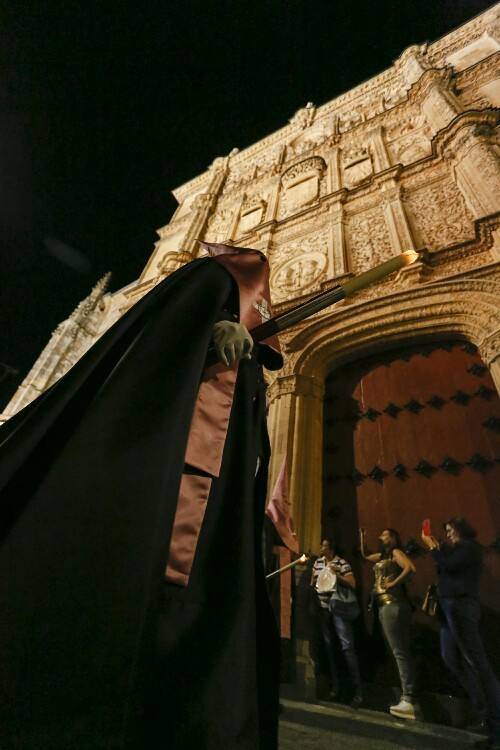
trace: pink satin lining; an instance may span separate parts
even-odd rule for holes
[[[191,474],[183,474],[182,477],[174,526],[174,532],[171,539],[170,556],[165,573],[167,580],[178,585],[187,586],[202,523],[213,478]]]
[[[220,364],[206,369],[200,387],[192,419],[185,459],[185,463],[197,468],[215,477],[219,476],[224,446],[228,428],[237,373],[237,365],[229,369]]]
[[[173,527],[165,576],[167,581],[187,587],[209,495],[212,478],[219,476],[232,406],[238,367],[238,362],[230,370],[220,363],[208,368],[203,375],[193,413],[184,463],[211,476],[207,477],[197,474],[183,474]],[[242,254],[218,255],[213,259],[225,266],[233,276],[239,287],[240,321],[249,329],[261,323],[261,316],[252,304],[264,298],[269,302],[268,265],[261,260],[263,256],[255,251]],[[274,337],[265,342],[280,352],[278,339]]]

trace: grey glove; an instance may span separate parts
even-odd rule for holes
[[[214,344],[218,357],[226,366],[230,366],[235,363],[238,359],[250,359],[254,342],[247,329],[243,324],[227,321],[220,321],[214,325],[213,332],[213,338]]]

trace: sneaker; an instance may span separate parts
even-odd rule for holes
[[[416,718],[415,708],[413,704],[403,699],[396,705],[394,705],[389,708],[389,712],[393,715],[399,718],[411,720],[415,720]]]

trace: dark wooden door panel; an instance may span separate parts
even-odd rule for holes
[[[458,342],[443,341],[393,351],[354,363],[335,372],[326,380],[323,533],[336,538],[344,554],[352,560],[366,601],[372,582],[370,566],[363,565],[358,554],[357,527],[365,526],[369,543],[374,547],[380,532],[387,527],[399,529],[405,543],[412,539],[419,545],[422,519],[430,518],[434,534],[444,537],[442,524],[449,517],[463,514],[477,530],[479,540],[485,547],[485,568],[482,583],[482,593],[486,614],[486,629],[492,634],[500,618],[500,551],[491,546],[500,533],[500,401],[488,371],[472,346]],[[433,564],[428,555],[414,545],[417,573],[409,587],[417,604],[435,575]],[[423,616],[417,617],[417,625],[425,629],[433,626]],[[500,651],[497,634],[490,645],[492,651]],[[500,665],[500,653],[495,657]]]

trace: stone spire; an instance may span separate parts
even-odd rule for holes
[[[49,341],[12,399],[5,409],[4,414],[0,416],[0,423],[22,409],[67,372],[74,363],[87,351],[97,338],[97,315],[100,305],[107,290],[112,274],[109,272],[100,278],[87,297],[82,300],[68,318],[59,324],[53,332]]]

